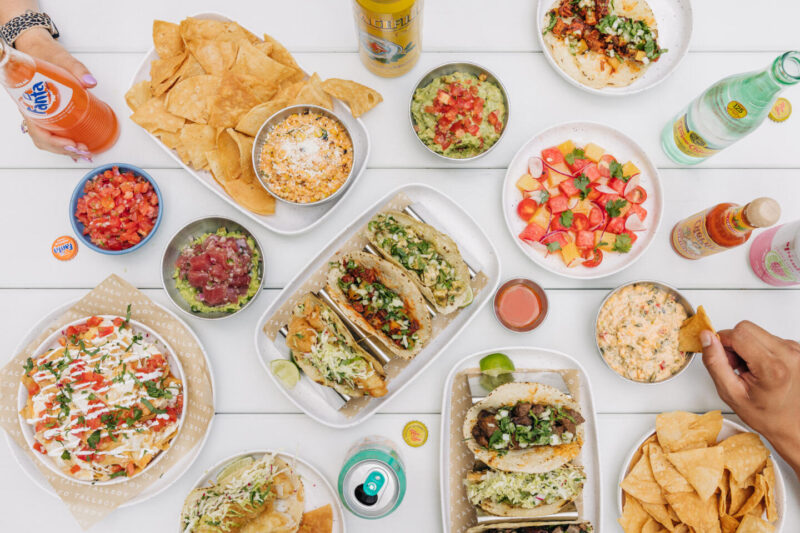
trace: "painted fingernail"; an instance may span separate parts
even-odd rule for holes
[[[712,343],[713,339],[712,338],[712,334],[709,330],[704,330],[700,332],[700,338],[701,344],[704,348],[709,347]]]
[[[87,74],[82,77],[83,82],[88,85],[97,85],[97,81],[91,74]]]
[[[80,152],[76,147],[72,146],[65,146],[64,149],[69,152],[74,153],[80,153]]]
[[[92,158],[90,157],[81,157],[81,160],[91,163],[93,162]]]
[[[91,152],[78,149],[76,149],[75,153],[79,155],[87,157],[91,157]]]

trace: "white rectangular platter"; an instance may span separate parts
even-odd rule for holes
[[[572,369],[578,371],[580,382],[580,396],[579,401],[581,413],[585,420],[585,440],[579,458],[587,477],[582,494],[583,506],[579,521],[590,521],[598,531],[602,520],[602,486],[599,451],[597,421],[593,395],[587,373],[580,363],[568,355],[552,350],[540,348],[519,346],[496,348],[469,355],[454,365],[447,378],[443,393],[441,424],[440,457],[440,488],[443,531],[447,533],[458,533],[451,530],[451,511],[453,496],[450,491],[451,458],[449,437],[450,432],[451,400],[455,376],[464,370],[472,368],[479,368],[481,358],[491,353],[499,352],[508,355],[518,370],[545,370]],[[465,453],[471,453],[463,446]]]
[[[275,213],[271,215],[260,215],[243,208],[231,198],[217,182],[209,171],[191,168],[183,162],[176,151],[166,146],[154,135],[149,132],[146,133],[182,167],[202,184],[222,199],[253,220],[270,230],[280,234],[293,235],[308,231],[324,221],[327,217],[357,183],[366,167],[369,156],[371,144],[369,134],[363,121],[352,116],[348,107],[338,100],[333,98],[335,113],[346,125],[351,133],[354,147],[353,175],[346,185],[347,189],[335,199],[319,205],[305,207],[292,205],[282,202],[276,202]],[[158,58],[155,48],[151,48],[140,64],[129,85],[149,79],[150,62]],[[228,21],[232,20],[222,14],[209,12],[193,15],[194,18]],[[260,33],[246,27],[256,35]]]
[[[443,351],[492,297],[499,283],[500,263],[496,250],[488,237],[472,217],[448,197],[434,188],[421,184],[411,184],[394,190],[374,204],[356,218],[324,248],[287,285],[258,321],[255,333],[256,352],[268,374],[278,388],[300,409],[320,423],[333,427],[351,427],[361,423],[394,398]],[[388,394],[380,398],[374,398],[354,416],[349,418],[330,405],[324,396],[330,389],[317,384],[304,375],[294,388],[288,389],[268,370],[270,361],[285,358],[276,342],[283,342],[279,335],[275,343],[261,329],[278,308],[299,289],[310,275],[326,263],[353,234],[361,228],[391,199],[400,193],[409,198],[414,209],[427,223],[453,238],[467,263],[477,272],[482,272],[487,278],[486,284],[470,305],[460,311],[444,330],[434,337],[410,363],[395,377],[388,382]]]

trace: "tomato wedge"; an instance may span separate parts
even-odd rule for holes
[[[647,198],[647,194],[644,188],[638,186],[632,191],[625,195],[625,199],[629,201],[632,204],[640,204],[644,202]]]
[[[603,252],[596,248],[591,249],[591,255],[582,264],[584,267],[591,268],[597,267],[603,260]]]
[[[538,207],[538,203],[534,200],[529,197],[524,199],[517,205],[517,213],[520,218],[527,223],[536,211]]]
[[[593,207],[590,212],[588,217],[589,227],[593,228],[601,224],[605,218],[602,210],[597,207]]]
[[[585,214],[581,213],[574,213],[571,228],[573,230],[576,232],[587,230],[590,225],[590,220]]]

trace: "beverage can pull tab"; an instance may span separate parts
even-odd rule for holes
[[[376,496],[384,486],[386,480],[384,475],[379,470],[373,470],[368,474],[366,479],[363,484],[363,490],[366,495],[371,496]]]

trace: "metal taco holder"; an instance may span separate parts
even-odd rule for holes
[[[383,365],[389,364],[392,354],[371,336],[365,332],[357,325],[344,315],[342,311],[323,286],[315,295],[331,308],[352,332],[358,344],[377,359]],[[324,385],[320,385],[324,398],[337,410],[353,398]],[[406,214],[420,222],[425,223],[424,219],[409,205],[402,209]],[[439,314],[431,302],[425,297],[427,310],[433,319]],[[380,257],[378,250],[368,243],[364,246],[363,251]],[[278,331],[285,341],[288,335],[288,326],[284,325]],[[477,276],[476,271],[465,260],[471,280]],[[280,347],[285,348],[284,355],[290,358],[291,352],[285,344]]]

